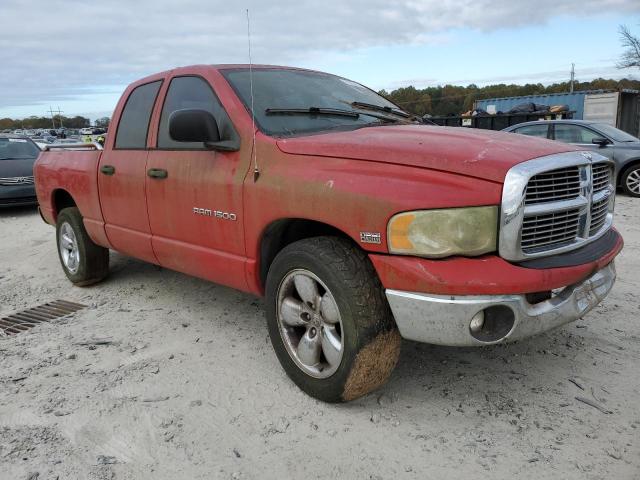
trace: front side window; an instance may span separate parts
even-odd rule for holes
[[[516,133],[531,136],[542,138],[547,138],[548,128],[548,124],[538,124],[532,125],[524,126],[515,130]]]
[[[561,141],[565,143],[587,144],[591,144],[594,138],[601,138],[602,136],[587,128],[578,125],[564,124],[555,124],[554,128],[555,140]]]
[[[399,121],[398,112],[402,112],[398,107],[373,91],[355,82],[337,76],[324,73],[304,70],[259,68],[253,70],[253,103],[251,97],[251,82],[249,68],[222,70],[223,74],[250,113],[252,104],[257,126],[266,134],[276,136],[290,136],[336,129],[352,129],[383,122]],[[317,113],[309,112],[309,109],[315,109]],[[364,104],[370,105],[365,109]]]
[[[212,114],[217,122],[221,141],[232,140],[237,136],[225,111],[209,84],[203,78],[194,76],[174,77],[170,84],[163,107],[159,126],[158,139],[158,149],[205,149],[203,142],[179,142],[172,139],[169,134],[169,118],[174,111],[186,109],[195,109],[204,110]]]
[[[639,139],[621,130],[610,125],[604,124],[595,124],[592,126],[600,131],[605,135],[611,138],[615,141],[622,142],[639,142]]]
[[[146,142],[150,119],[161,81],[157,81],[136,87],[129,96],[120,118],[117,129],[115,147],[117,149],[142,149],[146,148]]]

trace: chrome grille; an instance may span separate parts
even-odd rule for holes
[[[507,260],[518,261],[561,253],[575,249],[598,238],[611,227],[613,219],[614,178],[612,163],[598,153],[586,152],[566,152],[524,162],[511,168],[507,174],[503,190],[499,247],[500,255]]]
[[[525,197],[525,204],[529,205],[547,202],[569,199],[578,197],[580,193],[580,174],[578,166],[572,166],[538,174],[531,178],[527,186]]]
[[[0,178],[0,185],[4,186],[25,185],[34,185],[34,176],[25,176],[23,177],[12,177]]]
[[[594,202],[591,207],[591,223],[589,231],[589,236],[592,236],[599,232],[601,228],[605,225],[607,215],[609,208],[609,198],[604,198],[604,199]]]
[[[570,210],[525,217],[522,228],[521,241],[521,248],[526,253],[531,253],[554,246],[564,245],[573,241],[577,235],[579,230],[580,214],[579,208]]]
[[[593,192],[596,193],[606,189],[611,182],[612,172],[612,168],[607,164],[596,164],[592,166],[593,178]]]

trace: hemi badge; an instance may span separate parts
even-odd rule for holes
[[[360,239],[361,243],[380,244],[381,244],[381,234],[378,232],[360,232]]]

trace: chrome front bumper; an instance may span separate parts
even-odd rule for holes
[[[611,263],[580,283],[568,286],[548,300],[533,304],[529,303],[524,295],[456,296],[434,295],[393,290],[386,290],[387,297],[400,332],[403,338],[426,343],[455,346],[474,346],[508,342],[538,334],[576,320],[582,317],[602,301],[612,288],[616,277],[615,264]],[[470,328],[471,319],[481,311],[490,312],[492,306],[494,311],[508,312],[513,324],[508,331],[493,340],[480,340],[473,335]]]

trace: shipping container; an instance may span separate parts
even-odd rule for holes
[[[623,90],[619,92],[606,90],[587,90],[583,91],[514,97],[509,97],[486,99],[476,101],[475,108],[484,110],[490,113],[506,113],[515,106],[525,103],[532,103],[546,105],[550,107],[556,105],[568,105],[574,119],[596,121],[609,124],[636,136],[640,136],[640,92],[636,90]]]

